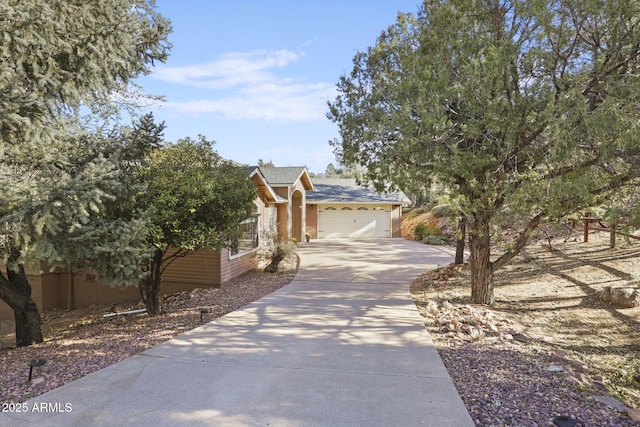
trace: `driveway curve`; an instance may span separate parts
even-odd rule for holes
[[[305,426],[475,426],[455,388],[411,299],[409,288],[411,281],[425,270],[452,262],[452,250],[399,239],[359,240],[314,241],[300,245],[300,269],[292,283],[261,299],[165,343],[29,401],[26,413],[0,414],[0,424],[7,426],[252,426],[300,427]],[[33,407],[48,407],[51,411],[35,412]]]

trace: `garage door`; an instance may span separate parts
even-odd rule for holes
[[[320,205],[318,211],[318,238],[324,239],[353,237],[356,238],[371,238],[390,237],[391,222],[389,207],[382,205]]]

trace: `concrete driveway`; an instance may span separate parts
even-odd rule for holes
[[[28,413],[0,414],[0,424],[4,426],[285,426],[474,426],[435,349],[409,294],[409,284],[422,271],[452,261],[452,250],[398,239],[314,241],[300,246],[300,270],[293,282],[270,295],[177,338],[27,402]],[[42,413],[31,410],[43,404],[52,410]]]

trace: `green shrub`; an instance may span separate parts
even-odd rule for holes
[[[445,236],[433,235],[429,235],[422,239],[422,243],[426,244],[435,245],[445,245],[449,244],[449,240]]]
[[[414,230],[415,240],[421,241],[428,236],[441,236],[444,234],[443,232],[436,223],[419,223]]]
[[[453,212],[450,204],[442,204],[440,205],[434,206],[431,210],[431,212],[435,218],[451,217]]]
[[[420,223],[415,226],[414,231],[414,235],[416,240],[421,241],[426,237],[427,225],[426,223]]]
[[[411,210],[408,215],[409,220],[414,218],[420,214],[425,212],[425,209],[421,208],[417,208],[412,210]]]

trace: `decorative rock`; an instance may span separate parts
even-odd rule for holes
[[[625,404],[614,398],[609,396],[601,396],[595,395],[597,396],[593,396],[593,399],[610,407],[616,409],[620,411],[627,411],[631,408],[628,408]]]
[[[615,287],[609,286],[602,290],[599,295],[602,300],[609,303],[609,304],[625,308],[632,308],[640,306],[640,293],[636,287]]]
[[[39,378],[34,378],[31,383],[32,386],[35,386],[41,383],[44,383],[45,381],[45,379],[41,377],[37,377]]]
[[[640,410],[631,408],[630,407],[627,411],[628,416],[633,420],[640,421]]]
[[[587,385],[584,384],[578,379],[574,376],[571,375],[567,376],[566,380],[570,385],[571,383],[574,387],[583,388]]]
[[[606,391],[606,386],[604,382],[603,381],[599,381],[595,380],[593,382],[594,387],[602,391]]]

